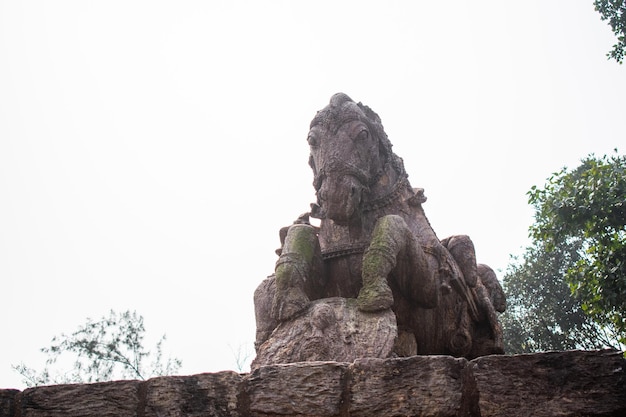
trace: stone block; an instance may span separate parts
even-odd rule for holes
[[[447,356],[412,356],[414,357],[383,360],[371,358],[357,360],[350,367],[351,374],[349,415],[353,417],[362,416],[376,416],[380,417],[391,416],[459,416],[462,404],[462,379],[464,367],[468,364],[466,359]]]
[[[139,394],[141,382],[137,381],[114,381],[104,383],[44,386],[26,389],[21,395],[20,408],[20,417],[136,417],[139,403]]]
[[[340,416],[343,399],[342,394],[348,367],[348,363],[328,362],[303,362],[290,364],[262,366],[251,373],[245,380],[240,401],[244,406],[242,415],[259,416],[273,416],[277,415],[298,416]]]
[[[625,362],[621,352],[604,350],[602,351],[580,351],[550,352],[523,355],[505,356],[490,356],[478,358],[470,362],[470,369],[476,384],[478,414],[482,417],[553,416],[567,417],[582,416],[626,416],[626,379],[624,378]]]
[[[20,391],[13,389],[0,389],[0,417],[13,417],[15,414],[15,410],[16,398]]]
[[[170,377],[160,377],[147,380],[145,388],[145,417],[202,417],[206,416],[223,417],[232,417],[239,416],[237,409],[237,395],[239,386],[243,378],[240,374],[230,371],[202,374],[190,376]]]

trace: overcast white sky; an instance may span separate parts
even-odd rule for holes
[[[262,279],[273,272],[279,227],[289,224],[314,201],[306,138],[310,119],[339,90],[370,106],[380,115],[397,154],[403,158],[413,186],[426,188],[426,212],[439,236],[469,234],[475,243],[479,260],[504,271],[512,254],[521,254],[533,216],[524,193],[563,166],[573,167],[588,153],[604,154],[625,146],[626,69],[605,57],[615,38],[593,9],[593,0],[458,1],[83,1],[0,1],[0,274],[2,285],[0,308],[0,388],[24,388],[11,365],[23,362],[41,370],[45,359],[39,351],[54,335],[71,332],[88,317],[97,319],[111,310],[135,310],[144,316],[151,343],[166,332],[169,350],[183,361],[182,375],[236,368],[234,350],[243,345],[251,349],[255,331],[252,294]]]

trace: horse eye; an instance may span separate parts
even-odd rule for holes
[[[309,134],[307,138],[307,143],[308,141],[309,146],[313,147],[317,147],[319,145],[319,141],[317,139],[315,135]]]
[[[355,138],[356,141],[361,141],[365,140],[369,137],[369,133],[367,129],[362,129]]]

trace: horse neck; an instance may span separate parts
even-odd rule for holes
[[[371,192],[369,198],[364,201],[362,214],[365,224],[374,224],[379,217],[391,214],[399,215],[404,218],[410,230],[417,235],[421,236],[422,243],[429,245],[437,245],[439,240],[427,217],[423,208],[422,203],[409,183],[407,174],[403,171],[399,172],[388,166],[375,187],[370,188],[375,192]],[[366,235],[370,234],[372,230],[365,230]]]
[[[377,180],[370,188],[364,199],[362,208],[364,212],[377,210],[383,207],[396,204],[402,199],[408,197],[404,194],[410,189],[406,173],[398,173],[390,164],[386,164],[385,168]]]

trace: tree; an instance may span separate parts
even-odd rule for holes
[[[618,155],[616,150],[615,156],[598,158],[591,155],[582,160],[580,166],[570,171],[565,168],[551,176],[542,190],[534,186],[529,193],[529,202],[535,207],[535,222],[530,230],[533,240],[543,242],[547,251],[554,252],[562,245],[576,245],[578,258],[568,266],[565,276],[574,294],[582,303],[581,308],[597,322],[604,325],[613,325],[618,332],[622,343],[626,343],[626,157]]]
[[[250,360],[253,359],[253,352],[248,344],[242,343],[239,343],[236,348],[230,345],[229,345],[235,364],[235,370],[238,372],[249,372],[250,368]]]
[[[595,0],[594,2],[595,10],[599,12],[603,21],[607,20],[617,38],[617,42],[607,56],[614,59],[621,64],[623,60],[626,50],[626,0]]]
[[[510,354],[526,353],[549,350],[592,349],[608,347],[619,348],[619,344],[612,328],[599,325],[583,312],[580,301],[573,296],[564,277],[568,267],[576,263],[578,256],[579,244],[562,242],[550,252],[541,242],[535,242],[525,252],[521,261],[517,260],[509,266],[502,281],[507,298],[507,309],[500,317],[504,332],[505,351]]]
[[[155,376],[172,374],[180,368],[182,362],[176,358],[163,359],[163,344],[166,339],[164,334],[157,343],[155,353],[144,350],[143,343],[145,329],[142,315],[128,311],[119,314],[111,310],[108,317],[103,317],[97,321],[87,320],[86,324],[80,327],[70,335],[63,334],[52,339],[50,347],[40,349],[48,355],[45,369],[40,373],[22,363],[12,367],[22,375],[27,386],[33,386],[64,383],[76,383],[105,381],[115,379],[144,379]],[[62,354],[74,354],[73,369],[68,372],[52,374],[48,366],[56,363]],[[145,366],[148,359],[152,359],[149,366]]]

